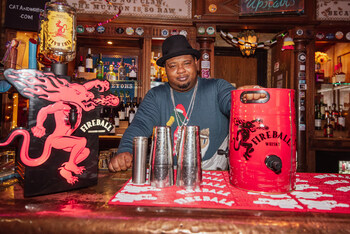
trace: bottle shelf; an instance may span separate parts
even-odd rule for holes
[[[334,131],[334,136],[329,138],[323,136],[323,130],[315,130],[315,134],[313,138],[309,140],[311,141],[311,146],[314,150],[331,151],[349,151],[350,147],[350,139],[349,132],[338,131]]]
[[[110,84],[114,84],[129,83],[135,83],[136,84],[140,81],[134,80],[113,80],[108,82],[112,83]]]
[[[321,88],[317,90],[317,93],[321,93],[335,91],[335,90],[350,91],[350,83],[328,83],[324,84],[321,84]]]
[[[313,135],[317,138],[332,139],[330,140],[335,139],[341,139],[348,138],[350,141],[349,130],[347,129],[344,131],[334,130],[333,135],[335,136],[331,137],[324,137],[324,131],[322,130],[315,130],[315,135]]]
[[[151,81],[151,85],[150,86],[151,88],[161,85],[165,84],[165,82],[155,81]]]

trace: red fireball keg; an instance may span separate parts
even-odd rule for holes
[[[264,192],[279,193],[284,193],[295,189],[296,167],[296,128],[294,90],[288,89],[273,89],[252,89],[234,90],[231,94],[230,141],[229,153],[230,173],[230,182],[233,186],[247,190]],[[266,98],[250,101],[245,100],[245,94],[251,95],[264,93]]]

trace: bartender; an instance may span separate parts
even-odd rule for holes
[[[230,109],[231,107],[231,91],[235,89],[231,84],[223,79],[205,79],[197,76],[197,69],[199,60],[201,55],[198,50],[193,49],[185,37],[181,35],[174,35],[166,39],[162,46],[162,57],[157,60],[157,65],[165,68],[168,80],[168,83],[155,87],[148,91],[135,116],[132,122],[125,132],[122,138],[116,155],[111,159],[108,167],[111,172],[126,170],[132,166],[133,154],[133,138],[136,136],[142,136],[151,137],[154,126],[170,126],[172,131],[172,136],[174,149],[178,139],[179,128],[186,125],[191,126],[195,125],[200,127],[202,166],[203,170],[226,170],[228,165],[227,156],[218,154],[218,149],[226,150],[228,141]],[[265,94],[249,94],[246,98],[251,100],[262,98]],[[255,86],[244,86],[243,88],[258,88]]]

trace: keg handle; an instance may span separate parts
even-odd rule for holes
[[[270,99],[270,95],[267,91],[263,90],[246,90],[248,91],[243,91],[240,96],[240,101],[243,103],[265,103],[269,101]],[[254,94],[256,93],[263,93],[267,96],[265,98],[261,98],[256,100],[247,100],[243,97],[247,94]]]

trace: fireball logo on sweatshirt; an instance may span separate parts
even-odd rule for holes
[[[178,104],[176,107],[176,110],[178,114],[179,120],[178,118],[179,124],[180,124],[187,119],[187,113],[183,105],[182,104]],[[174,156],[176,153],[176,145],[179,138],[179,131],[180,125],[179,127],[177,122],[176,124],[177,126],[174,132],[173,140],[174,139],[173,144],[173,148]],[[175,111],[170,117],[166,125],[171,127],[176,120],[176,118]]]
[[[175,121],[176,130],[175,128],[173,139],[174,139],[173,143],[173,147],[174,157],[176,154],[176,146],[180,137],[180,133],[179,129],[180,129],[182,123],[187,119],[188,119],[186,110],[182,104],[178,104],[176,107],[176,110],[178,114],[179,119],[178,119],[180,126],[178,126],[178,124],[176,120],[176,117],[175,112],[172,113],[166,125],[167,126],[171,127],[174,123]],[[200,133],[202,145],[201,143],[201,154],[203,158],[209,146],[209,129],[202,129]],[[203,140],[202,136],[205,136]]]

